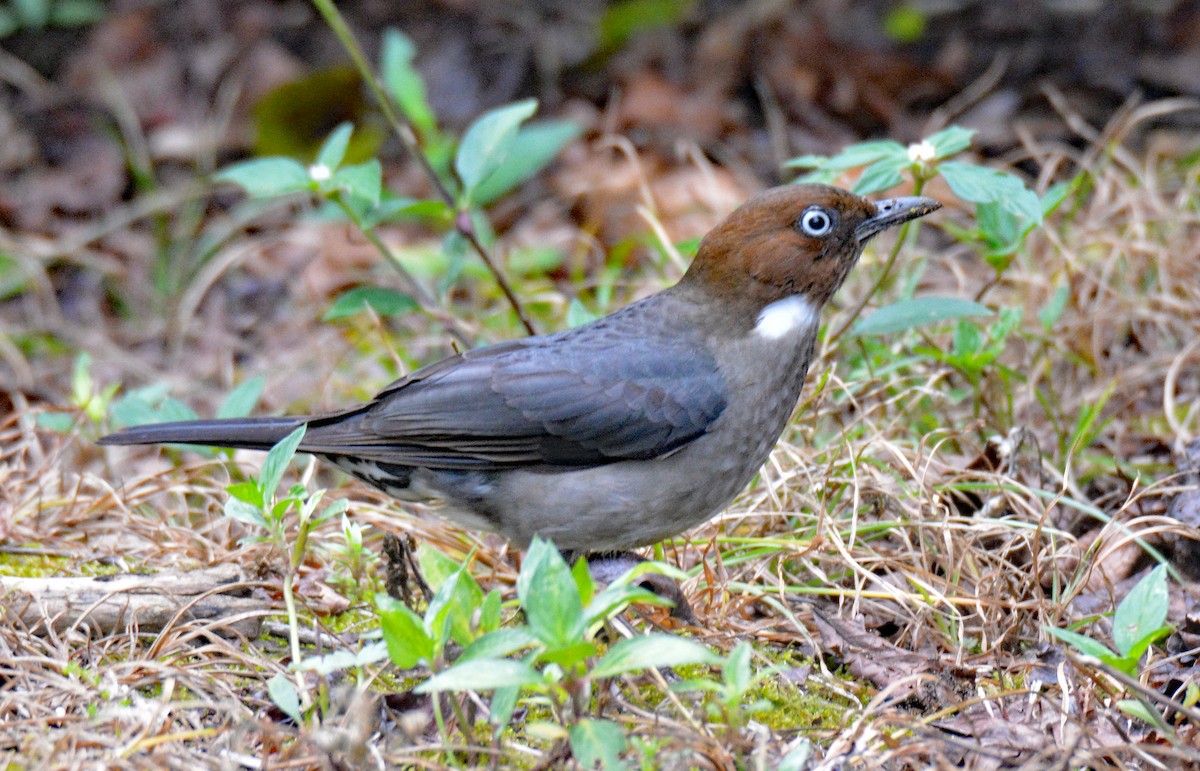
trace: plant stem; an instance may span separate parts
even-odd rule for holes
[[[282,589],[289,628],[289,641],[293,666],[298,665],[302,657],[299,638],[298,625],[298,618],[293,587],[294,571],[289,568],[288,573],[284,576]],[[300,677],[299,672],[296,677]]]
[[[452,208],[458,207],[454,197],[433,168],[420,146],[410,119],[400,106],[394,103],[381,87],[354,36],[332,0],[312,0],[313,4],[342,43],[394,131],[412,157],[416,159],[444,202]],[[536,335],[534,327],[508,281],[478,238],[467,216],[458,216],[454,218],[454,227],[471,245],[492,275],[529,335]]]
[[[863,295],[841,326],[827,339],[827,345],[830,345],[840,338],[854,323],[870,301],[880,290],[889,277],[892,269],[897,259],[902,247],[908,239],[910,228],[914,223],[910,221],[903,224],[900,229],[895,243],[881,272],[870,290]],[[920,196],[926,180],[916,175],[913,195]]]
[[[441,309],[436,300],[428,290],[403,264],[378,236],[374,229],[366,226],[341,195],[337,195],[336,203],[358,228],[363,235],[388,263],[392,265],[408,285],[407,289],[426,312],[435,317],[459,343],[468,348],[472,345],[471,337],[458,320]]]

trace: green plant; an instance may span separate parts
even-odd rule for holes
[[[949,365],[964,375],[972,385],[977,385],[984,371],[994,363],[1004,351],[1007,339],[1020,325],[1023,311],[1019,308],[1002,308],[995,322],[986,327],[965,319],[959,321],[956,325],[951,349],[946,351],[930,346],[917,346],[914,350]]]
[[[1159,565],[1140,580],[1118,604],[1112,615],[1112,640],[1115,650],[1092,638],[1071,629],[1044,626],[1043,630],[1048,634],[1070,645],[1081,653],[1131,678],[1137,678],[1141,660],[1152,644],[1170,633],[1172,627],[1166,623],[1169,601],[1166,565]],[[1124,712],[1159,727],[1164,725],[1160,714],[1149,704],[1139,699],[1122,699],[1116,705]],[[1086,619],[1073,626],[1076,630],[1091,619]]]
[[[133,390],[117,398],[118,384],[111,384],[100,391],[91,376],[91,357],[87,352],[77,354],[72,371],[72,388],[70,402],[74,410],[69,412],[40,412],[37,418],[38,427],[64,434],[74,428],[80,413],[93,428],[107,423],[116,428],[160,422],[194,420],[198,417],[194,411],[168,394],[168,385],[155,384]],[[218,409],[217,417],[225,418],[246,416],[251,412],[261,395],[266,378],[260,376],[243,381],[227,395]],[[196,448],[199,453],[211,455],[205,448]]]
[[[1042,222],[1045,215],[1058,206],[1072,190],[1072,183],[1055,186],[1041,198],[1016,176],[998,170],[950,159],[968,148],[973,131],[953,125],[907,147],[892,141],[871,141],[850,146],[834,157],[808,155],[790,159],[785,166],[810,170],[799,181],[832,182],[854,169],[862,169],[851,189],[861,195],[892,189],[909,177],[915,195],[921,194],[928,182],[939,175],[959,198],[976,206],[975,229],[967,230],[944,224],[946,231],[980,251],[1000,277],[1034,228]],[[860,301],[841,328],[831,336],[835,339],[851,328],[859,335],[893,332],[934,322],[992,314],[991,310],[977,301],[940,297],[904,298],[893,306],[884,306],[863,321],[857,319],[868,302],[887,282],[899,251],[911,228],[906,223],[874,287]],[[920,264],[904,284],[913,287],[919,276]]]
[[[754,672],[751,667],[752,646],[741,641],[722,663],[720,679],[698,677],[672,684],[671,689],[680,692],[696,691],[711,694],[713,699],[706,704],[711,720],[724,726],[731,744],[753,714],[771,710],[775,706],[768,700],[760,699],[747,703],[747,699],[753,689],[771,674],[771,670],[767,669]]]
[[[310,494],[302,484],[292,485],[282,497],[277,491],[287,468],[304,436],[306,426],[302,425],[279,442],[267,453],[259,477],[227,486],[229,495],[224,508],[225,516],[266,531],[265,535],[252,537],[272,544],[285,561],[282,589],[288,623],[292,664],[293,668],[301,667],[303,656],[299,638],[298,616],[294,588],[297,573],[305,558],[311,533],[321,523],[346,511],[349,503],[344,499],[337,499],[317,513],[325,491],[318,490]],[[290,703],[279,705],[287,713]],[[283,685],[275,684],[274,689],[285,689]]]
[[[1071,629],[1043,626],[1045,632],[1069,644],[1077,650],[1131,677],[1136,677],[1141,658],[1153,643],[1170,633],[1171,627],[1165,623],[1169,604],[1166,567],[1159,565],[1139,581],[1118,604],[1112,615],[1112,641],[1116,648],[1115,652],[1100,642]],[[1084,619],[1075,629],[1088,621]]]
[[[93,425],[99,425],[108,414],[113,398],[119,386],[114,383],[101,391],[97,390],[90,371],[91,357],[85,352],[77,354],[72,371],[72,381],[71,404],[75,411],[67,412],[40,412],[37,417],[37,425],[42,428],[60,433],[68,433],[75,425],[80,413]]]
[[[371,557],[363,542],[363,529],[361,525],[351,520],[343,513],[340,525],[340,542],[336,542],[328,547],[334,561],[341,569],[331,576],[332,581],[339,584],[353,596],[362,596],[361,591]]]
[[[674,636],[657,634],[621,640],[604,650],[598,636],[607,619],[634,602],[664,603],[662,599],[635,585],[638,578],[656,567],[649,563],[638,566],[598,592],[583,559],[570,568],[552,544],[536,538],[524,559],[516,588],[526,623],[500,627],[500,597],[494,591],[485,598],[463,565],[446,577],[422,616],[386,596],[379,599],[384,636],[393,663],[406,670],[423,664],[435,673],[414,690],[433,694],[463,691],[492,691],[489,719],[497,735],[507,726],[522,695],[539,700],[557,720],[528,727],[538,735],[569,741],[576,758],[586,767],[597,761],[614,768],[627,740],[618,723],[591,716],[591,694],[596,681],[639,670],[693,663],[713,663],[718,659],[700,644]],[[446,656],[450,640],[464,647],[451,665]],[[434,710],[442,730],[446,728],[439,708]]]
[[[236,183],[256,198],[277,198],[298,193],[313,194],[332,205],[362,232],[380,255],[400,273],[404,286],[401,292],[369,286],[357,287],[336,300],[326,319],[341,318],[369,306],[378,314],[389,315],[421,308],[437,317],[462,344],[470,343],[460,324],[442,310],[435,294],[378,235],[377,227],[388,222],[417,221],[445,234],[442,249],[447,258],[436,289],[446,292],[462,273],[468,248],[477,251],[530,333],[533,329],[516,297],[488,252],[494,236],[483,209],[536,174],[556,156],[563,146],[581,132],[578,126],[567,121],[545,121],[527,124],[537,108],[536,100],[525,100],[488,111],[471,124],[458,142],[439,127],[427,99],[423,80],[413,65],[415,51],[412,42],[399,31],[389,30],[384,37],[380,85],[370,71],[332,4],[316,3],[337,32],[402,140],[422,163],[439,194],[434,198],[420,199],[397,196],[384,188],[379,160],[343,165],[354,127],[344,122],[328,137],[311,166],[284,155],[239,162],[215,174],[215,180]]]
[[[22,30],[37,32],[49,27],[70,28],[87,26],[98,21],[104,17],[105,11],[104,4],[98,0],[11,0],[0,6],[0,40]]]

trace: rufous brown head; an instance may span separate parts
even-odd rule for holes
[[[867,241],[882,230],[922,216],[942,207],[936,200],[922,197],[895,198],[876,202],[835,187],[816,184],[798,184],[772,188],[750,199],[726,218],[702,240],[698,253],[681,284],[697,287],[728,302],[746,306],[748,312],[789,296],[799,295],[818,309],[832,297],[860,256]]]

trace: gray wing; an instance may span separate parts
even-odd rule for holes
[[[311,422],[302,449],[324,454],[350,454],[392,463],[434,468],[495,469],[534,465],[566,467],[656,457],[672,452],[705,433],[726,406],[726,389],[715,362],[695,340],[679,334],[653,337],[622,331],[620,320],[609,317],[601,322],[564,333],[483,348],[434,364],[389,387],[365,408]]]

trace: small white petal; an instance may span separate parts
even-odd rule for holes
[[[907,149],[907,154],[911,162],[929,162],[935,159],[936,155],[936,148],[926,140],[919,143],[911,144]]]
[[[326,181],[332,177],[332,170],[327,166],[323,164],[314,164],[308,168],[308,174],[313,181],[320,182]]]

